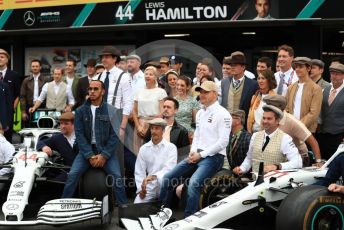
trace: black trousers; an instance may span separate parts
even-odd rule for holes
[[[322,158],[328,160],[336,151],[338,147],[342,142],[344,137],[344,133],[335,134],[325,133],[317,133],[316,136],[320,149]]]

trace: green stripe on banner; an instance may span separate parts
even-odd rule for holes
[[[89,3],[91,4],[86,4],[78,16],[75,20],[71,27],[82,27],[85,22],[95,7],[96,5],[96,3]]]
[[[308,18],[312,17],[312,16],[325,1],[326,0],[310,0],[308,3],[302,10],[296,18]]]
[[[5,24],[13,11],[14,10],[10,9],[8,10],[4,10],[0,17],[0,30],[2,30]]]
[[[126,13],[129,7],[131,8],[130,12],[133,13],[134,13],[135,10],[142,1],[143,0],[129,0],[128,4],[125,7],[122,11],[123,14],[125,14],[125,11]],[[128,17],[124,17],[122,20],[118,19],[116,19],[116,24],[124,24],[128,21]]]

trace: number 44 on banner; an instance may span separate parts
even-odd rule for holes
[[[128,5],[123,9],[123,7],[124,6],[120,5],[117,10],[116,14],[115,15],[116,18],[120,20],[123,20],[123,18],[128,18],[130,20],[133,18],[134,14],[133,15],[131,7],[132,6]]]

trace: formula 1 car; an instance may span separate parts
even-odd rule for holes
[[[263,163],[260,164],[259,172],[256,176],[257,179],[246,183],[246,185],[242,186],[243,182],[235,181],[236,185],[233,187],[244,187],[243,188],[226,197],[215,202],[186,218],[169,224],[159,229],[165,230],[180,229],[184,230],[205,229],[214,229],[222,223],[249,210],[258,207],[260,211],[264,211],[265,208],[269,208],[277,212],[276,225],[276,229],[344,229],[344,194],[331,193],[324,187],[311,185],[326,175],[328,167],[335,157],[344,152],[344,142],[338,148],[335,154],[320,168],[313,167],[291,170],[278,170],[263,174]],[[150,229],[154,228],[153,224],[148,228],[146,219],[143,224],[140,217],[138,220],[129,220],[123,217],[121,220],[127,229]],[[232,188],[233,181],[225,181],[231,177],[226,177],[222,174],[223,181],[221,186],[222,190],[227,186]],[[213,189],[209,191],[220,196],[224,194]],[[282,202],[279,207],[275,204]],[[219,178],[216,178],[216,182],[219,182]],[[212,188],[217,188],[214,184]]]
[[[55,199],[50,200],[40,207],[35,216],[31,219],[26,216],[27,210],[32,202],[32,198],[33,190],[39,190],[40,183],[44,182],[50,185],[57,184],[63,188],[63,182],[59,181],[55,181],[45,176],[49,170],[65,170],[70,168],[57,163],[57,152],[51,157],[45,153],[35,150],[38,141],[48,137],[60,130],[53,128],[56,124],[56,119],[51,117],[46,117],[40,118],[38,122],[38,128],[23,129],[19,133],[24,142],[16,146],[17,150],[11,161],[0,166],[0,168],[13,168],[13,173],[8,176],[4,176],[0,177],[0,181],[4,183],[9,182],[9,187],[6,200],[2,205],[2,210],[4,219],[0,221],[0,226],[35,225],[41,224],[52,225],[64,225],[92,219],[99,219],[103,225],[110,223],[111,215],[110,199],[108,195],[104,194],[103,199],[84,199],[80,198],[62,199],[56,199],[60,197],[61,193],[55,194]],[[54,126],[49,128],[41,128],[46,124]],[[45,192],[37,194],[41,197],[45,197]],[[54,189],[49,188],[48,193],[54,193]],[[85,181],[82,186],[89,186]],[[101,190],[98,186],[96,189]]]

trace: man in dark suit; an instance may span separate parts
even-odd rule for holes
[[[87,73],[87,76],[80,78],[78,83],[77,86],[76,98],[75,99],[76,103],[74,107],[75,108],[76,108],[83,104],[86,100],[88,95],[88,91],[89,83],[93,78],[96,74],[96,64],[97,64],[95,59],[89,59],[85,65]]]
[[[71,166],[74,160],[74,159],[78,152],[78,147],[75,140],[74,123],[74,114],[71,112],[66,112],[61,115],[59,119],[60,123],[60,127],[61,133],[55,134],[51,137],[45,140],[40,140],[37,144],[36,148],[38,151],[42,151],[46,153],[50,156],[54,153],[51,151],[56,151],[60,154],[63,159],[64,165]],[[57,175],[56,174],[56,178],[65,181],[68,175],[64,172]]]
[[[13,126],[13,113],[17,106],[19,102],[20,86],[20,82],[19,75],[15,72],[8,69],[8,64],[10,57],[10,56],[6,50],[0,48],[0,81],[1,81],[8,85],[10,96],[11,97],[12,111],[9,122],[8,126],[8,130],[6,131],[4,135],[9,142],[11,142],[12,138]]]
[[[34,106],[35,102],[38,98],[42,90],[43,85],[47,82],[44,76],[40,73],[41,69],[41,64],[40,60],[35,59],[31,61],[31,74],[25,78],[21,86],[20,95],[20,104],[22,116],[22,120],[25,122],[29,121],[28,120],[28,112],[29,108]],[[45,107],[45,105],[41,105],[40,107]],[[26,122],[25,127],[27,124]]]
[[[163,112],[163,116],[167,124],[164,131],[163,137],[168,141],[176,145],[178,154],[177,163],[185,159],[190,151],[190,145],[188,135],[188,131],[184,127],[177,123],[175,119],[175,115],[178,111],[179,105],[178,101],[172,97],[164,97]],[[150,130],[148,131],[145,139],[147,143],[151,138]]]
[[[246,58],[242,52],[237,51],[232,53],[229,59],[229,63],[231,67],[231,71],[230,73],[231,77],[226,78],[221,81],[221,88],[222,98],[221,105],[225,108],[230,112],[240,109],[245,111],[246,116],[244,121],[246,122],[249,110],[252,97],[258,88],[258,85],[256,81],[248,78],[244,73],[245,72]]]
[[[11,117],[13,117],[13,108],[11,103],[11,99],[9,90],[8,85],[1,81],[0,82],[0,123],[2,126],[2,130],[5,131],[9,129],[9,128]]]
[[[342,141],[344,137],[344,89],[344,64],[333,63],[329,68],[330,69],[331,81],[332,84],[324,89],[323,93],[323,97],[321,111],[321,119],[322,123],[321,126],[320,133],[317,134],[317,138],[321,152],[321,156],[325,159],[329,159],[337,149],[339,145]]]

